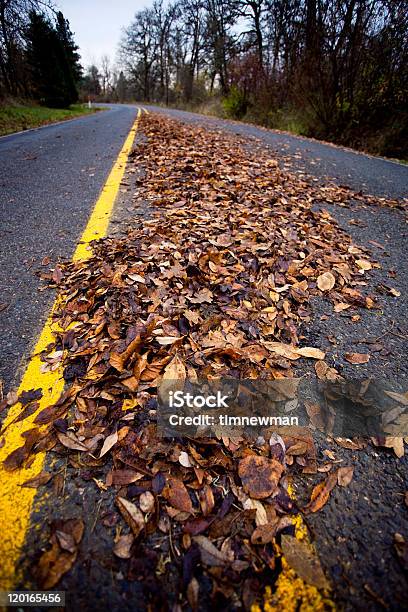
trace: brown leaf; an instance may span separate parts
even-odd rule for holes
[[[4,461],[3,465],[5,469],[11,471],[22,467],[25,462],[28,458],[34,446],[37,442],[41,436],[41,432],[38,428],[33,428],[26,433],[26,437],[24,445],[16,449],[10,453]]]
[[[325,353],[319,349],[318,348],[310,347],[303,347],[301,348],[297,348],[296,351],[297,354],[303,357],[321,360],[325,358]]]
[[[408,406],[408,392],[402,393],[393,392],[385,390],[384,393],[399,403],[405,406]]]
[[[324,359],[325,353],[319,349],[312,347],[304,347],[300,348],[290,345],[282,343],[276,342],[266,342],[264,343],[268,350],[287,359],[292,360],[296,360],[302,357],[317,359]]]
[[[278,342],[264,342],[265,346],[267,347],[269,351],[290,360],[296,360],[300,358],[299,354],[294,346]]]
[[[327,502],[329,498],[330,494],[337,482],[337,472],[333,472],[323,481],[315,486],[312,492],[311,499],[310,501],[304,509],[305,512],[311,512],[313,513],[319,511]]]
[[[66,533],[63,531],[57,530],[56,532],[56,536],[59,544],[62,549],[67,551],[73,554],[76,550],[76,543],[72,534]]]
[[[99,457],[101,458],[102,457],[117,443],[118,439],[118,434],[119,433],[115,432],[114,433],[108,436],[107,437],[104,441]]]
[[[320,589],[328,589],[330,586],[325,576],[321,566],[320,561],[314,548],[306,541],[301,541],[289,535],[282,535],[281,540],[282,551],[287,562],[291,568],[295,571],[298,576],[308,584],[310,584]]]
[[[361,270],[366,271],[371,270],[372,268],[372,266],[370,262],[366,260],[365,260],[360,259],[355,261],[356,264]]]
[[[118,557],[122,559],[129,559],[131,556],[131,548],[133,543],[135,539],[134,535],[131,532],[130,534],[122,535],[118,537],[116,541],[113,549],[113,553]]]
[[[350,466],[351,467],[342,467],[337,470],[337,479],[339,486],[343,486],[344,487],[349,485],[352,480],[353,476],[354,468]]]
[[[325,361],[320,360],[315,363],[315,370],[316,374],[319,379],[324,380],[326,376],[326,373],[329,367],[325,362]]]
[[[167,477],[166,485],[161,493],[169,503],[175,508],[183,512],[186,512],[192,514],[193,510],[192,503],[187,490],[182,481],[172,476]]]
[[[51,478],[54,477],[52,473],[46,471],[42,471],[36,476],[26,481],[21,485],[22,487],[37,488],[44,485],[48,483]]]
[[[398,458],[402,458],[404,455],[404,442],[402,437],[397,437],[387,436],[385,439],[383,446],[387,448],[392,448],[395,454]]]
[[[61,282],[63,278],[63,274],[59,266],[56,266],[52,274],[52,279],[57,285],[61,284]]]
[[[117,497],[116,502],[123,517],[131,529],[135,537],[138,536],[145,526],[144,517],[142,513],[136,505],[126,499],[122,497]]]
[[[334,312],[338,313],[348,309],[350,308],[350,304],[343,302],[338,302],[334,307]]]
[[[202,511],[204,517],[208,516],[212,511],[214,507],[215,503],[213,493],[211,488],[209,485],[205,485],[201,490],[199,496],[200,504]]]
[[[131,469],[119,469],[108,473],[106,480],[107,486],[116,485],[122,486],[134,483],[143,478],[143,474]]]
[[[110,365],[117,369],[120,373],[126,370],[126,364],[130,357],[136,352],[138,352],[142,344],[142,340],[139,334],[134,340],[130,342],[125,351],[120,353],[114,352],[111,353],[109,361]]]
[[[149,513],[153,511],[155,504],[155,499],[153,494],[149,491],[146,491],[140,495],[139,503],[141,511],[145,513]]]
[[[336,280],[333,274],[329,272],[326,272],[322,274],[317,278],[317,284],[318,288],[322,291],[328,291],[332,289],[334,287]]]
[[[162,381],[180,381],[184,383],[186,376],[186,370],[183,362],[180,357],[176,354],[170,363],[165,368]]]
[[[273,523],[269,523],[258,526],[254,531],[251,536],[251,543],[255,545],[264,545],[274,541],[276,533],[276,529],[280,520],[277,518]]]
[[[203,564],[211,567],[224,566],[228,563],[229,559],[228,556],[218,550],[214,544],[206,537],[202,535],[197,535],[192,538],[198,545],[200,549],[201,557]]]
[[[281,476],[284,470],[283,465],[274,459],[270,459],[266,457],[255,455],[249,455],[240,460],[238,470],[238,474],[242,481],[244,489],[253,499],[262,499],[268,497],[274,492],[278,485]]]
[[[57,432],[57,437],[63,446],[72,450],[83,451],[88,451],[89,449],[81,442],[77,438],[74,434],[70,432],[70,434],[66,435],[60,432]]]
[[[402,534],[398,533],[394,533],[394,544],[397,555],[401,564],[406,571],[408,571],[408,543]]]
[[[364,364],[368,362],[370,358],[370,354],[356,353],[346,353],[345,355],[345,359],[350,363],[354,365],[360,364]]]
[[[199,584],[198,580],[194,577],[192,577],[187,587],[186,593],[189,604],[193,612],[194,612],[198,609],[199,597]]]
[[[37,570],[38,582],[44,590],[52,589],[57,584],[64,574],[70,570],[74,564],[76,559],[77,553],[70,553],[67,551],[61,551],[61,550],[57,542],[55,542],[50,550],[43,553],[38,563]]]

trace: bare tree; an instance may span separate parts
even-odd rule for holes
[[[228,65],[229,61],[234,55],[235,41],[236,37],[233,32],[233,27],[237,21],[238,11],[238,3],[234,0],[205,0],[206,16],[206,29],[207,51],[209,55],[211,66],[212,77],[211,81],[213,86],[215,78],[218,76],[222,93],[227,93],[228,89]]]
[[[153,70],[157,55],[158,42],[155,37],[154,25],[155,15],[153,9],[145,9],[135,14],[134,20],[131,24],[125,31],[120,48],[120,55],[126,69],[136,85],[136,90],[142,99],[149,101],[151,97],[152,90],[154,86],[153,78]]]
[[[101,56],[101,73],[102,95],[105,97],[108,97],[111,85],[111,79],[112,73],[111,75],[110,58],[106,55]]]
[[[408,15],[406,0],[178,0],[169,4],[156,0],[151,8],[138,12],[126,32],[122,45],[123,66],[128,77],[134,81],[138,97],[168,102],[177,100],[190,102],[200,87],[208,97],[216,93],[228,101],[228,96],[236,96],[229,107],[241,114],[256,108],[261,121],[271,122],[278,115],[294,113],[300,117],[309,134],[360,146],[360,134],[378,132],[378,119],[390,126],[391,142],[402,141],[407,130],[408,48],[407,25]]]

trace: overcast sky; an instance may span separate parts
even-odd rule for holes
[[[152,4],[152,0],[55,0],[55,5],[62,10],[64,16],[68,19],[76,41],[80,48],[81,62],[84,67],[94,62],[98,64],[102,55],[107,54],[114,63],[122,28],[128,26],[137,11]]]

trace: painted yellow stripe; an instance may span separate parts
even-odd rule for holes
[[[95,205],[94,209],[73,256],[74,261],[88,258],[92,252],[89,243],[93,240],[97,239],[106,235],[111,213],[124,173],[129,154],[131,150],[138,127],[139,120],[142,113],[139,108],[136,121],[129,133],[122,149],[103,188],[99,198]]]
[[[30,517],[36,493],[36,489],[20,487],[24,482],[34,477],[44,468],[45,453],[38,453],[28,468],[8,472],[3,467],[3,461],[11,452],[23,445],[24,439],[22,435],[34,426],[34,420],[37,413],[19,423],[12,424],[21,411],[21,405],[17,404],[11,407],[3,424],[4,444],[0,451],[0,590],[9,590],[18,584],[20,578],[17,566],[27,530],[30,524]],[[73,260],[89,258],[91,254],[90,241],[106,235],[111,214],[125,170],[127,160],[135,138],[141,113],[139,108],[136,120],[130,131],[104,186],[73,256]],[[44,365],[40,360],[39,355],[53,340],[53,332],[59,331],[51,315],[53,308],[40,335],[18,390],[18,394],[33,389],[42,389],[43,395],[40,401],[38,412],[58,400],[64,385],[61,369],[43,373],[40,368]]]
[[[284,556],[281,557],[282,569],[278,576],[273,589],[267,585],[263,594],[263,601],[261,606],[256,604],[251,607],[251,612],[322,612],[335,611],[336,607],[330,595],[327,591],[319,591],[315,586],[308,584],[301,578],[296,573],[289,565]],[[299,514],[293,518],[293,522],[295,529],[295,536],[299,541],[308,540],[309,536],[307,528],[303,521],[302,516]],[[289,496],[295,500],[295,492],[292,484],[289,482],[288,489]]]

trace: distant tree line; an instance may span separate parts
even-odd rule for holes
[[[83,98],[101,102],[130,102],[135,100],[135,93],[134,89],[122,70],[116,66],[112,66],[108,55],[103,55],[98,66],[95,64],[88,66],[81,82],[80,93]]]
[[[301,133],[373,150],[385,154],[407,156],[408,78],[408,39],[407,35],[408,7],[406,0],[177,0],[166,3],[156,0],[151,7],[138,11],[125,32],[120,50],[127,90],[139,100],[162,102],[169,104],[196,104],[205,102],[214,95],[222,98],[225,111],[235,118],[246,118],[274,127],[286,127],[290,118]]]
[[[66,107],[78,100],[78,86],[82,78],[82,69],[78,52],[69,24],[61,12],[55,12],[45,0],[0,0],[0,97],[31,98],[45,105],[55,107]]]

